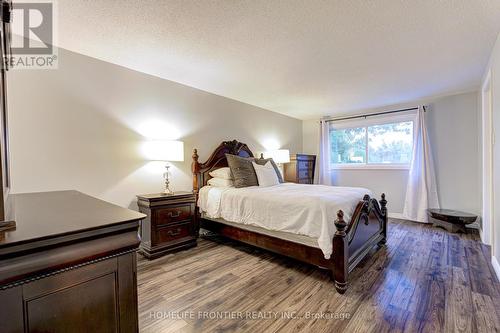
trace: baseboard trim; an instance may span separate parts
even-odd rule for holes
[[[492,256],[491,263],[492,261],[492,265],[497,276],[498,281],[500,281],[500,265],[496,257],[494,256]]]
[[[389,218],[401,219],[405,219],[404,218],[402,213],[393,213],[389,212],[389,215],[388,213]]]

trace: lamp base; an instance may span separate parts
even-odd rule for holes
[[[170,181],[169,170],[170,166],[167,162],[165,166],[166,170],[163,176],[164,176],[164,190],[162,194],[165,196],[172,195],[174,195],[174,193],[170,188]]]
[[[173,191],[168,188],[166,189],[162,192],[163,197],[164,196],[168,196],[176,194],[173,192],[175,191]]]

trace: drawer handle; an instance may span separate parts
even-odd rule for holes
[[[177,212],[176,210],[175,216],[173,212],[169,212],[168,215],[171,218],[176,218],[180,216],[182,212],[183,211],[178,210]]]
[[[168,230],[167,233],[169,236],[178,236],[181,232],[181,228],[177,228],[176,231]]]

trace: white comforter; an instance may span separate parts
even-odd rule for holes
[[[332,242],[335,231],[334,221],[338,210],[344,210],[345,221],[349,222],[357,204],[365,194],[372,195],[368,189],[360,188],[285,183],[274,186],[268,187],[221,188],[206,186],[200,190],[198,205],[208,218],[221,218],[228,221],[252,225],[271,230],[287,232],[304,235],[317,239],[318,246],[324,254],[325,258],[329,259],[332,253]]]

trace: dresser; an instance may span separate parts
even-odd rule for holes
[[[150,260],[166,254],[196,246],[199,230],[197,219],[195,213],[196,196],[191,192],[177,192],[172,195],[156,194],[137,195],[139,210],[147,216],[141,227],[141,235],[142,239],[140,247],[140,253]]]
[[[16,228],[0,234],[0,332],[138,332],[137,277],[136,254],[140,241],[138,233],[139,224],[144,215],[97,199],[76,191],[59,191],[53,192],[9,195],[8,203],[8,219],[16,221]]]
[[[291,182],[303,184],[314,184],[314,177],[316,162],[316,155],[299,154],[290,156],[290,163],[284,164],[284,181]]]

